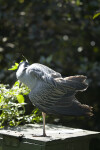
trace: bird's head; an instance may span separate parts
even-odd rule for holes
[[[28,61],[22,61],[24,62],[20,62],[17,70],[16,75],[17,79],[21,79],[19,78],[21,77],[26,73],[26,69],[27,69],[29,65]]]

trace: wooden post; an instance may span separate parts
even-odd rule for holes
[[[32,133],[33,134],[36,135],[41,134],[42,136],[42,127],[44,127],[40,124],[30,124],[26,125],[18,127],[10,128],[6,130],[0,130],[0,150],[99,150],[100,148],[100,132],[89,131],[80,129],[76,129],[57,125],[49,125],[51,124],[46,125],[46,129],[47,137],[33,137]]]

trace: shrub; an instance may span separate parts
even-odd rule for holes
[[[36,122],[40,122],[42,119],[41,115],[40,114],[38,109],[34,109],[31,114],[27,115],[25,115],[25,105],[27,105],[27,103],[25,103],[25,99],[24,96],[29,94],[30,90],[29,91],[28,87],[23,84],[22,85],[19,89],[19,81],[16,81],[12,88],[9,88],[9,85],[0,84],[0,127],[3,128],[5,126],[15,126],[26,123]]]

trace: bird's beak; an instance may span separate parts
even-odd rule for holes
[[[19,89],[21,87],[22,83],[21,81],[19,84]]]

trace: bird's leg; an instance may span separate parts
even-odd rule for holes
[[[43,135],[38,135],[32,134],[33,137],[46,137],[45,126],[45,121],[46,113],[42,112],[43,122]]]
[[[46,113],[42,112],[43,120],[43,136],[46,136],[45,127],[45,119]]]

